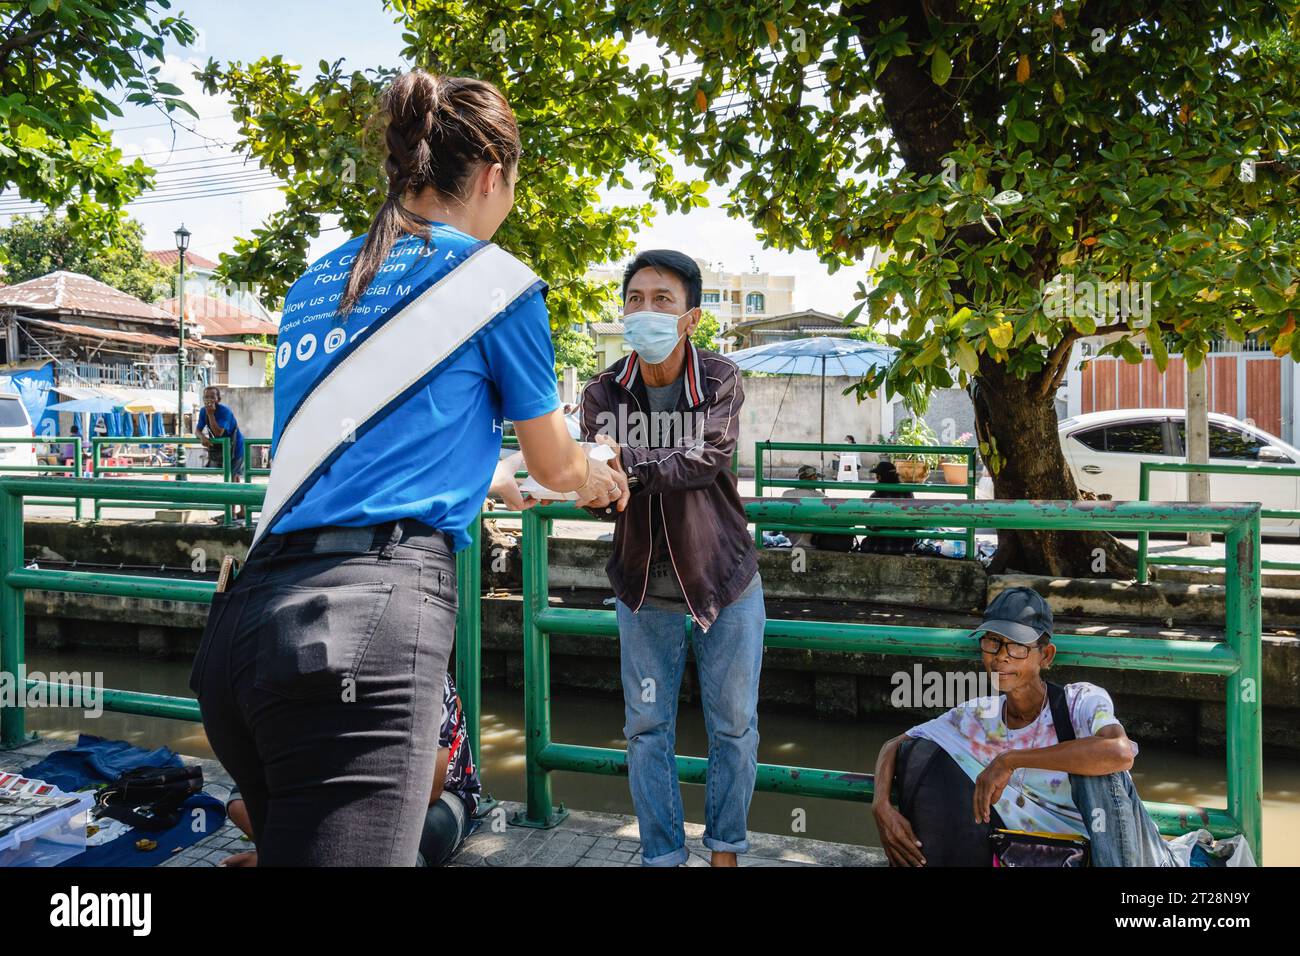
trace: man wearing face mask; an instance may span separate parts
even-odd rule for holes
[[[709,740],[704,843],[715,866],[736,866],[736,854],[748,851],[747,816],[757,769],[757,692],[762,658],[765,611],[756,553],[730,464],[738,436],[743,394],[739,369],[724,356],[697,348],[688,338],[700,321],[701,273],[695,261],[678,251],[657,250],[640,253],[627,269],[623,280],[625,339],[634,350],[587,385],[581,404],[583,438],[611,445],[629,484],[620,511],[605,509],[617,521],[607,574],[616,595],[630,785],[639,823],[645,865],[676,866],[688,859],[674,752],[677,700],[685,666],[688,616]]]

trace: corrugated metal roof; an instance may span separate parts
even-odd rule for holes
[[[187,325],[193,321],[202,325],[205,336],[249,335],[278,335],[278,326],[245,311],[227,301],[210,296],[199,296],[186,294],[185,299],[185,317]],[[173,315],[179,315],[179,303],[177,297],[160,302],[160,307]]]
[[[177,338],[146,333],[99,328],[60,321],[44,320],[20,315],[15,317],[24,323],[87,338],[175,348],[178,344]],[[223,349],[233,347],[230,343],[215,342],[203,339],[187,338],[187,344],[210,349]]]
[[[219,264],[188,250],[186,254],[186,267],[208,270],[216,270]],[[146,253],[163,265],[169,267],[174,268],[178,265],[179,253],[175,250],[157,250]]]
[[[65,271],[58,271],[0,289],[0,307],[18,308],[43,312],[161,321],[175,326],[176,318],[166,311],[83,274]]]
[[[624,334],[625,329],[623,323],[613,322],[594,322],[589,325],[594,333],[608,335],[619,335]]]

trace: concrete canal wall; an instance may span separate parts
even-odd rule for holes
[[[1185,640],[1212,635],[1223,622],[1223,586],[1167,582],[1141,586],[1116,581],[988,575],[978,563],[937,558],[805,552],[806,564],[797,565],[790,551],[763,551],[760,565],[771,617],[972,628],[988,598],[1005,587],[1026,584],[1046,595],[1060,618],[1058,631]],[[34,591],[27,594],[27,630],[31,648],[107,650],[182,661],[193,657],[207,606],[178,602]],[[150,522],[81,522],[37,520],[26,523],[27,558],[52,567],[74,561],[101,566],[120,564],[137,573],[197,573],[213,578],[224,553],[244,554],[249,534],[242,529]],[[899,715],[891,700],[901,674],[912,674],[913,658],[775,649],[766,652],[761,692],[764,704],[841,719]],[[1134,738],[1202,749],[1221,749],[1225,731],[1222,681],[1213,677],[1097,668],[1055,668],[1057,681],[1089,680],[1107,687]],[[1266,750],[1300,754],[1300,639],[1294,635],[1300,618],[1300,593],[1270,587],[1264,590],[1263,689]],[[508,537],[484,536],[483,677],[523,687],[519,552]],[[552,539],[550,575],[552,598],[568,606],[601,607],[609,592],[603,569],[611,546],[602,540]],[[609,638],[556,635],[552,639],[552,678],[555,685],[615,695],[620,693],[617,643]],[[970,666],[924,660],[925,669],[955,673]],[[690,668],[682,692],[689,699],[699,694]],[[905,709],[920,718],[938,712],[933,708]]]

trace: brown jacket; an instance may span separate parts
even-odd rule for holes
[[[738,436],[743,393],[739,368],[723,355],[698,349],[687,338],[682,391],[677,404],[678,418],[691,424],[684,432],[656,434],[650,423],[650,407],[635,351],[602,372],[585,387],[581,404],[583,439],[590,441],[603,432],[620,444],[623,470],[640,481],[624,512],[615,514],[614,550],[606,569],[616,596],[636,612],[645,599],[652,554],[651,511],[655,508],[664,527],[669,554],[692,617],[702,629],[711,627],[721,610],[739,596],[757,571],[757,556],[730,464]]]

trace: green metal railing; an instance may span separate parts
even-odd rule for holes
[[[223,452],[223,464],[222,468],[190,467],[181,465],[181,446],[203,444],[200,438],[167,438],[98,436],[91,439],[92,477],[97,478],[113,475],[174,475],[179,479],[192,475],[207,475],[219,477],[226,484],[232,480],[231,461],[228,453],[231,439],[223,437],[210,440],[221,445]],[[101,452],[104,447],[115,445],[176,445],[177,465],[171,466],[137,465],[110,465],[103,463]],[[149,503],[116,495],[110,498],[94,497],[94,518],[99,521],[105,508],[115,509],[138,508]],[[190,507],[204,510],[219,510],[224,513],[224,524],[231,525],[231,507],[214,502],[204,503],[193,502]],[[165,508],[177,508],[184,499],[178,498],[170,503],[163,503]]]
[[[269,477],[271,470],[269,466],[264,468],[252,466],[253,456],[251,449],[255,447],[265,447],[269,448],[272,444],[272,439],[254,438],[244,438],[245,452],[243,460],[243,475],[233,476],[235,480],[252,484],[254,477]],[[250,528],[254,527],[254,513],[260,513],[260,509],[244,508],[244,522],[246,527]]]
[[[0,466],[0,472],[32,474],[33,473],[49,473],[58,474],[71,472],[71,477],[80,477],[83,459],[82,440],[78,434],[66,436],[45,436],[33,438],[0,438],[0,443],[7,444],[57,445],[61,446],[70,443],[74,445],[73,465],[40,463],[31,466],[11,465]],[[75,518],[79,520],[82,516],[82,499],[78,497],[68,501],[56,499],[32,499],[29,504],[62,507],[73,507]],[[58,455],[62,459],[62,447]]]
[[[1180,533],[1202,531],[1225,534],[1228,556],[1224,639],[1187,641],[1057,634],[1058,663],[1212,675],[1225,678],[1227,773],[1227,809],[1213,809],[1147,802],[1147,807],[1164,834],[1180,833],[1202,825],[1218,836],[1243,832],[1261,858],[1262,804],[1260,538],[1258,505],[1115,502],[938,501],[770,499],[746,505],[749,520],[835,532],[860,524],[888,527],[976,527],[1123,532],[1153,526]],[[241,483],[197,485],[127,480],[0,477],[0,671],[17,676],[25,665],[24,591],[34,589],[204,603],[211,601],[214,583],[94,572],[25,568],[23,557],[23,500],[30,496],[64,498],[124,495],[139,501],[259,506],[266,487]],[[555,633],[617,637],[615,612],[549,606],[548,541],[553,520],[597,520],[570,504],[541,505],[525,512],[485,512],[490,518],[523,518],[524,633],[527,811],[513,822],[529,826],[554,826],[566,813],[553,807],[551,773],[557,770],[614,774],[626,773],[626,751],[553,742],[550,734],[549,639]],[[764,645],[771,647],[975,660],[968,630],[799,620],[767,620]],[[474,523],[471,547],[458,554],[457,676],[472,746],[480,743],[480,596],[479,526]],[[857,801],[870,800],[873,783],[870,774],[761,764],[755,789]],[[112,689],[104,691],[105,710],[196,721],[201,718],[195,699]],[[15,747],[26,738],[21,696],[17,707],[0,707],[0,746]],[[677,757],[679,780],[703,784],[707,762],[699,757]],[[26,686],[44,688],[48,700],[71,699],[64,686],[29,679]]]
[[[900,491],[957,494],[974,501],[976,494],[977,449],[969,446],[910,446],[891,444],[808,443],[760,441],[755,443],[755,497],[766,497],[768,488],[801,488],[885,491]],[[887,454],[895,456],[913,454],[932,456],[959,455],[967,459],[967,478],[965,484],[933,483],[884,483],[873,481],[841,481],[825,478],[817,481],[765,477],[765,457],[770,451],[789,451]],[[960,533],[936,531],[924,536],[932,539],[965,541],[965,558],[975,556],[975,530],[973,526]],[[847,529],[853,533],[879,537],[916,537],[916,529],[885,528],[859,526]],[[805,533],[820,530],[813,527],[780,527],[783,532]],[[755,524],[755,543],[761,549],[763,527]]]
[[[1181,462],[1160,462],[1144,461],[1140,463],[1139,501],[1150,501],[1150,476],[1152,472],[1189,473],[1286,477],[1292,479],[1300,478],[1300,467],[1280,465],[1252,465],[1196,464]],[[1148,584],[1150,565],[1168,565],[1224,568],[1227,559],[1192,556],[1149,556],[1149,531],[1143,530],[1138,533],[1139,546],[1136,576],[1138,583]],[[1300,520],[1300,509],[1261,509],[1260,519]],[[1261,569],[1266,570],[1300,570],[1300,563],[1261,558]]]
[[[216,586],[213,582],[149,577],[109,573],[25,568],[24,563],[23,498],[37,495],[60,499],[125,495],[136,501],[196,506],[215,502],[221,506],[260,507],[267,486],[242,483],[199,484],[111,479],[0,478],[0,672],[17,676],[25,663],[25,590],[33,589],[210,604]],[[479,533],[475,525],[472,536],[473,546],[457,553],[459,615],[457,619],[456,676],[473,753],[479,754],[480,720]],[[155,717],[201,721],[198,703],[194,698],[152,694],[129,690],[104,689],[104,710]],[[25,716],[20,697],[19,707],[0,707],[0,748],[16,747],[26,739]],[[27,687],[44,687],[50,700],[73,699],[70,695],[59,696],[62,685],[28,679]]]
[[[1068,634],[1054,635],[1059,664],[1215,675],[1226,679],[1227,809],[1210,809],[1152,802],[1145,804],[1162,832],[1175,835],[1201,826],[1220,836],[1244,832],[1259,859],[1262,829],[1261,628],[1259,505],[1048,501],[913,501],[803,498],[760,500],[745,506],[750,521],[775,526],[800,526],[830,532],[861,525],[907,528],[944,526],[1123,532],[1154,525],[1178,532],[1209,531],[1226,535],[1229,556],[1225,640],[1171,640]],[[551,736],[549,648],[552,633],[618,637],[615,611],[550,606],[548,590],[548,541],[553,520],[597,520],[569,503],[537,506],[523,514],[524,638],[527,809],[511,822],[525,826],[554,827],[568,812],[553,803],[551,774],[556,770],[621,775],[627,772],[627,751],[555,742]],[[978,661],[968,629],[767,619],[764,642],[767,647]],[[862,802],[873,795],[873,777],[857,770],[831,770],[759,764],[755,789]],[[703,757],[677,756],[677,778],[686,783],[704,783],[707,763]]]

